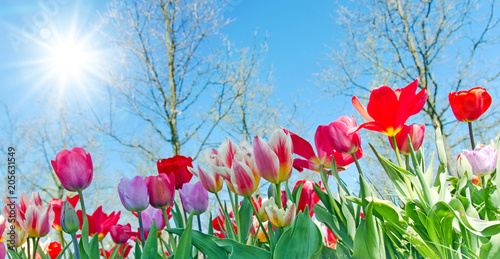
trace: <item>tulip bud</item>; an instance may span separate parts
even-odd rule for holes
[[[351,154],[355,152],[360,148],[361,144],[361,138],[359,132],[356,132],[348,134],[349,131],[357,128],[357,125],[353,117],[343,116],[331,123],[326,127],[323,128],[324,134],[333,148],[337,151],[346,154]]]
[[[496,168],[497,160],[497,150],[490,146],[485,146],[477,148],[472,151],[464,150],[461,155],[465,156],[465,157],[470,164],[471,165],[473,174],[478,176],[482,176],[490,174],[494,172]]]
[[[129,179],[125,177],[121,179],[120,183],[118,185],[118,190],[121,202],[126,209],[133,212],[139,212],[145,210],[149,205],[149,199],[148,190],[145,180],[140,176],[136,176],[135,178]]]
[[[265,206],[263,205],[269,221],[273,226],[278,227],[287,227],[292,223],[295,218],[296,212],[296,208],[294,203],[289,200],[287,203],[287,209],[285,210],[284,208],[280,209],[276,204],[273,197],[272,197],[266,202]]]
[[[206,211],[208,207],[208,192],[202,186],[201,182],[197,182],[196,184],[185,183],[179,191],[181,196],[184,209],[186,212],[190,212],[193,210],[194,215],[198,215]]]
[[[425,133],[425,125],[419,125],[413,124],[409,126],[408,125],[404,125],[400,132],[395,135],[397,144],[399,151],[402,155],[410,155],[410,148],[408,142],[408,136],[410,136],[412,146],[415,152],[422,146]],[[393,140],[389,136],[389,142],[394,150]]]
[[[131,226],[129,222],[127,225],[123,225],[119,224],[111,226],[110,230],[110,234],[113,241],[117,244],[123,244],[127,242],[131,236],[131,235],[128,234],[127,231],[130,232],[131,230]]]
[[[67,200],[63,202],[63,207],[61,213],[61,221],[60,219],[62,229],[65,233],[72,234],[76,233],[79,229],[80,225],[79,224],[79,220],[75,210],[70,203]]]

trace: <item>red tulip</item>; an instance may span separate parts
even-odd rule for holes
[[[165,208],[172,204],[174,200],[175,196],[175,178],[174,174],[166,175],[168,174],[160,174],[157,176],[150,176],[146,177],[145,181],[148,189],[149,198],[149,202],[152,207],[160,209]]]
[[[221,210],[221,208],[219,208],[219,216],[213,219],[211,223],[213,228],[214,232],[213,231],[214,236],[218,236],[220,238],[225,238],[225,237],[224,233],[229,234],[226,230],[225,216],[223,214]],[[230,217],[230,221],[233,228],[236,234],[237,234],[237,228],[235,219],[233,211],[228,211],[228,216]]]
[[[159,174],[163,173],[168,175],[173,174],[175,177],[175,189],[180,189],[184,183],[189,182],[193,176],[186,167],[192,167],[192,157],[187,157],[176,155],[176,156],[166,159],[159,160],[157,163],[158,172]]]
[[[408,134],[410,137],[411,141],[414,151],[417,151],[422,145],[425,133],[425,125],[419,125],[413,124],[409,126],[408,125],[404,125],[401,131],[395,136],[398,148],[400,153],[404,155],[410,155],[410,148],[408,142]],[[393,140],[389,136],[389,142],[394,150]]]
[[[102,206],[99,206],[92,215],[87,215],[88,222],[89,226],[88,232],[91,237],[97,233],[98,235],[99,241],[102,241],[109,232],[111,227],[111,226],[115,225],[119,221],[121,212],[113,212],[108,215],[108,214],[102,212]],[[83,224],[82,211],[78,209],[77,214],[80,221],[80,229],[82,228]]]
[[[303,183],[300,198],[297,206],[297,210],[302,212],[304,211],[306,206],[308,206],[310,213],[310,215],[312,218],[314,205],[318,203],[320,200],[318,196],[316,194],[313,187],[315,183],[313,181],[309,180],[301,180],[297,181],[293,190],[294,193],[300,183]]]
[[[80,147],[76,147],[71,150],[65,150],[61,151],[56,155],[56,159],[51,161],[52,166],[56,174],[62,185],[66,190],[76,192],[86,189],[92,181],[93,175],[93,165],[91,155],[82,148]]]
[[[50,205],[51,203],[54,214],[54,220],[51,227],[58,231],[62,231],[60,223],[62,204],[63,206],[63,201],[59,199],[53,199],[50,201]],[[67,199],[71,205],[75,208],[77,203],[78,203],[79,197],[80,196],[76,195],[72,197],[71,198],[67,196]]]
[[[336,249],[337,242],[337,238],[334,234],[329,228],[322,224],[321,231],[324,237],[324,241],[327,247],[328,247],[332,249]]]
[[[54,259],[58,257],[62,251],[62,247],[60,243],[56,242],[52,242],[48,245],[47,252],[51,259]]]
[[[389,86],[382,86],[373,90],[370,97],[367,107],[364,107],[357,98],[355,95],[352,99],[353,105],[358,111],[368,122],[361,125],[351,132],[364,128],[382,133],[390,137],[395,136],[403,127],[409,117],[416,114],[421,111],[427,100],[428,95],[426,89],[422,89],[420,92],[416,93],[418,86],[418,79],[417,79],[404,88],[393,91]]]
[[[127,242],[130,238],[130,235],[125,232],[127,231],[131,231],[131,226],[129,222],[127,225],[125,225],[117,224],[110,227],[110,234],[113,241],[117,244],[123,244]]]
[[[487,93],[486,89],[480,87],[476,87],[466,91],[462,91],[449,93],[449,99],[450,105],[455,116],[459,121],[467,122],[471,122],[477,120],[490,106],[492,102],[491,96]]]
[[[121,245],[117,245],[116,244],[109,250],[104,250],[104,252],[102,248],[100,248],[100,255],[106,258],[110,258],[110,257],[114,250],[118,246],[118,257],[121,258],[127,258],[129,254],[132,247],[132,246],[126,243]]]

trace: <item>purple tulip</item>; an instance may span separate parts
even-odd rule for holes
[[[93,175],[93,165],[91,155],[82,148],[80,147],[76,147],[71,150],[63,150],[56,154],[56,159],[51,161],[52,166],[56,174],[62,185],[66,190],[76,192],[86,189],[92,181]]]
[[[462,154],[466,157],[472,168],[473,174],[478,176],[482,176],[490,174],[494,172],[496,168],[497,160],[497,150],[490,146],[484,146],[474,149],[473,151],[463,150]]]
[[[134,178],[130,179],[123,177],[118,185],[118,190],[121,202],[126,209],[130,211],[136,212],[140,212],[146,209],[149,205],[149,200],[148,189],[143,177],[139,176],[135,176]]]
[[[185,211],[189,213],[193,210],[194,215],[198,215],[206,211],[208,207],[208,192],[202,185],[200,181],[195,184],[185,183],[179,191]]]
[[[152,227],[154,221],[155,223],[156,221],[156,226],[157,230],[162,230],[165,226],[165,224],[162,211],[161,209],[157,209],[151,206],[150,205],[147,209],[141,212],[141,216],[143,221],[144,231],[149,233]]]

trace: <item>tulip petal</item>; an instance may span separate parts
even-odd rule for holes
[[[277,129],[272,133],[268,143],[269,146],[277,156],[279,161],[279,165],[278,182],[282,182],[288,180],[291,175],[291,171],[293,163],[293,146],[291,138],[289,134],[285,133],[285,131],[281,129]]]
[[[356,96],[353,96],[352,99],[352,103],[355,108],[360,114],[362,116],[367,120],[370,121],[374,121],[374,119],[369,115],[367,110],[365,106],[364,107]]]
[[[370,100],[367,106],[367,110],[373,119],[379,123],[382,127],[386,129],[390,128],[394,128],[394,116],[398,109],[398,98],[396,94],[390,87],[386,86],[382,86],[373,90],[370,96]]]
[[[306,160],[298,158],[295,158],[293,162],[293,166],[297,171],[302,172],[304,168],[307,169],[315,171],[318,171],[319,169],[319,165],[318,165]]]
[[[311,145],[308,141],[304,140],[303,138],[292,132],[288,131],[293,143],[293,152],[298,155],[308,160],[312,160],[315,158],[317,158],[312,146]]]
[[[320,125],[317,129],[315,135],[315,139],[314,139],[317,152],[318,152],[319,163],[321,164],[325,164],[326,163],[330,160],[332,152],[334,148],[333,147],[328,140],[325,134],[324,133],[324,129],[328,127],[329,126],[324,125]],[[295,143],[294,145],[294,152],[295,150]]]
[[[233,165],[231,177],[231,182],[233,185],[237,194],[246,197],[250,197],[255,191],[258,186],[254,178],[250,168],[247,165],[236,160],[234,160]]]

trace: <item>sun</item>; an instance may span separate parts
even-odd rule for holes
[[[58,42],[55,46],[51,48],[51,54],[50,63],[52,67],[53,73],[59,77],[59,79],[63,81],[63,83],[68,80],[78,80],[82,79],[89,68],[91,63],[91,51],[87,50],[83,44],[79,44],[71,40],[67,40]]]

